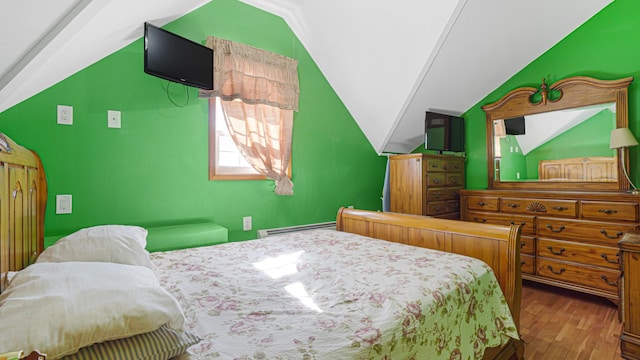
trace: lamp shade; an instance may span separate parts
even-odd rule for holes
[[[631,132],[627,126],[623,128],[617,128],[612,130],[610,140],[610,149],[614,149],[639,145],[638,141]]]

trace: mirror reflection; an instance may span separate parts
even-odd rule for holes
[[[609,148],[609,139],[611,131],[616,127],[616,103],[610,103],[549,112],[493,121],[495,178],[501,181],[511,181],[524,182],[528,181],[599,182],[618,182],[618,175],[616,151]]]

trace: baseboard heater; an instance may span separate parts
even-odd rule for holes
[[[258,238],[263,238],[268,236],[288,233],[307,230],[318,229],[326,229],[330,228],[335,229],[336,227],[336,223],[336,221],[329,222],[310,224],[303,225],[268,229],[263,229],[257,231]]]

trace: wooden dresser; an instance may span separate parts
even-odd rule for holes
[[[522,229],[521,259],[523,279],[527,279],[605,297],[617,302],[619,298],[620,261],[619,257],[618,242],[628,232],[639,228],[639,209],[640,197],[623,192],[568,192],[501,190],[461,190],[461,218],[468,221],[497,224],[520,224]]]
[[[459,219],[460,209],[459,192],[464,186],[464,158],[459,156],[419,154],[406,154],[390,156],[390,176],[389,180],[390,194],[390,211],[395,212],[422,215],[427,215],[442,218]]]

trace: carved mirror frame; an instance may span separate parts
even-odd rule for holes
[[[496,174],[494,152],[495,147],[494,120],[507,119],[528,115],[575,108],[600,104],[615,103],[616,107],[616,128],[628,127],[628,87],[634,77],[628,77],[616,80],[602,80],[581,76],[577,76],[555,82],[548,89],[543,79],[540,89],[532,87],[524,87],[513,90],[497,101],[482,107],[486,114],[488,178],[488,189],[550,190],[603,191],[628,190],[630,186],[624,174],[620,159],[625,159],[628,167],[628,148],[617,149],[618,173],[617,182],[531,181],[522,182],[514,181],[501,181]]]

